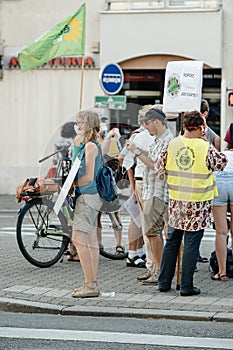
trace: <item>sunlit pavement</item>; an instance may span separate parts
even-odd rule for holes
[[[72,299],[71,294],[72,290],[83,283],[83,277],[80,263],[64,261],[46,269],[37,268],[28,263],[21,254],[17,246],[15,235],[15,226],[17,209],[21,206],[14,202],[14,196],[0,196],[0,214],[1,222],[0,235],[1,255],[0,272],[1,276],[0,283],[0,310],[28,312],[55,313],[81,315],[93,315],[167,318],[224,321],[233,321],[233,278],[224,283],[210,280],[211,273],[208,268],[208,263],[198,263],[198,270],[195,274],[195,286],[201,289],[201,295],[192,297],[181,297],[179,291],[176,290],[176,275],[173,282],[172,291],[165,293],[160,293],[157,286],[144,286],[135,278],[146,270],[144,269],[126,267],[126,261],[114,261],[101,257],[99,269],[99,286],[102,294],[98,298],[78,299]],[[214,248],[214,238],[215,234],[213,230],[207,230],[201,244],[201,254],[209,258],[211,252]],[[11,217],[11,225],[6,227],[2,224],[5,216]],[[124,225],[127,225],[128,219],[124,216]]]

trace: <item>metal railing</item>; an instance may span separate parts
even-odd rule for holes
[[[153,9],[195,9],[199,8],[200,9],[218,9],[222,7],[223,0],[106,0],[106,10],[138,10],[142,9],[146,10]]]

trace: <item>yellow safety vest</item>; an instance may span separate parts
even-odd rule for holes
[[[186,138],[182,136],[179,136],[169,142],[167,160],[165,170],[166,168],[169,196],[169,198],[175,200],[193,202],[199,202],[213,199],[213,197],[217,195],[217,189],[215,185],[214,176],[212,170],[209,170],[206,165],[206,160],[209,144],[209,143],[201,139],[196,138],[194,139]]]

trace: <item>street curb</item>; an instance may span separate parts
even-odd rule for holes
[[[25,301],[26,300],[21,300],[6,298],[0,298],[0,311],[11,312],[33,313],[52,314],[62,314],[62,309],[63,311],[64,307],[51,304],[35,302]]]
[[[0,311],[11,312],[50,314],[56,314],[74,316],[110,317],[118,317],[141,318],[166,319],[194,321],[204,321],[227,322],[233,322],[233,313],[209,312],[192,312],[188,311],[144,309],[120,308],[115,307],[81,306],[76,306],[68,307],[45,303],[33,302],[23,300],[19,300],[7,298],[0,298]]]

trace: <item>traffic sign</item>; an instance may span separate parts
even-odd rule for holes
[[[123,96],[119,95],[117,96],[95,96],[95,98],[94,107],[99,108],[104,108],[120,110],[125,110],[126,108],[126,96]]]
[[[118,93],[121,89],[123,85],[124,80],[124,76],[121,67],[117,64],[112,64],[114,63],[104,66],[101,70],[99,76],[100,85],[104,92],[109,95],[114,95]]]

